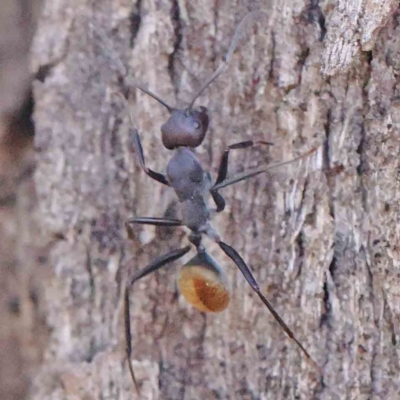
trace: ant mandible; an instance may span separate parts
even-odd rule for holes
[[[224,274],[219,265],[210,257],[202,243],[202,234],[206,235],[218,244],[221,249],[237,266],[251,287],[256,293],[288,336],[296,343],[306,357],[315,365],[317,365],[303,346],[263,294],[251,271],[243,259],[234,248],[222,241],[210,223],[210,210],[207,205],[207,196],[211,196],[216,205],[216,213],[225,209],[225,200],[218,190],[265,172],[273,168],[291,163],[307,156],[315,151],[314,149],[294,159],[240,174],[231,178],[227,178],[228,163],[230,150],[237,149],[245,149],[264,142],[244,141],[228,146],[221,157],[216,180],[213,184],[210,174],[204,170],[192,150],[201,145],[207,133],[209,122],[208,110],[204,107],[193,108],[195,101],[212,82],[221,74],[228,64],[236,47],[241,29],[245,23],[254,13],[250,13],[245,16],[236,29],[226,56],[220,66],[196,94],[187,108],[183,109],[173,108],[147,89],[137,85],[135,86],[165,106],[171,115],[161,128],[163,145],[174,153],[166,168],[166,175],[153,171],[147,167],[138,131],[132,128],[133,146],[141,168],[149,177],[158,182],[173,188],[179,200],[182,219],[176,219],[145,217],[136,217],[127,221],[128,236],[132,237],[132,224],[144,224],[168,227],[186,226],[191,232],[188,238],[190,243],[195,246],[197,254],[179,270],[177,280],[178,286],[185,299],[197,309],[203,312],[220,312],[227,308],[230,298]],[[138,393],[139,389],[132,366],[131,357],[132,350],[131,337],[129,289],[137,281],[185,255],[192,248],[188,246],[173,250],[158,258],[129,278],[125,288],[124,305],[126,352],[131,377]]]

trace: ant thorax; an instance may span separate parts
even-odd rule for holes
[[[186,147],[180,147],[175,150],[174,154],[167,166],[167,179],[169,183],[174,190],[178,198],[181,205],[182,221],[189,229],[197,231],[202,227],[206,225],[210,217],[210,213],[208,208],[206,199],[209,195],[211,184],[210,175],[206,173],[192,150]]]

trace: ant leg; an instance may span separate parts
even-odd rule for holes
[[[219,193],[215,190],[211,189],[210,192],[214,201],[217,207],[216,210],[217,214],[218,213],[224,210],[226,203],[224,197]]]
[[[167,264],[172,262],[180,258],[186,254],[191,249],[190,245],[181,249],[177,249],[170,252],[164,255],[159,257],[147,266],[136,273],[131,277],[130,282],[128,286],[130,286],[137,281],[164,266]]]
[[[131,224],[142,224],[158,226],[171,227],[182,226],[183,224],[182,220],[172,219],[163,218],[143,217],[135,217],[126,221],[125,225],[129,240],[130,239],[134,239],[135,236],[131,226]]]
[[[259,141],[255,142],[251,140],[247,140],[249,141],[244,141],[233,144],[228,146],[224,152],[221,158],[216,181],[214,187],[216,186],[225,180],[227,176],[228,164],[230,150],[239,149],[246,149],[260,144],[267,145],[272,145],[272,143],[264,141]]]
[[[143,150],[140,139],[137,129],[131,128],[130,133],[134,134],[133,135],[133,146],[134,150],[138,157],[140,166],[145,173],[153,179],[165,185],[170,186],[165,176],[146,167],[145,162]],[[125,104],[126,109],[129,110],[129,106],[127,98],[122,94],[118,92],[114,92]],[[133,125],[133,118],[131,113],[129,111],[129,116]],[[120,63],[122,66],[123,68],[123,63]],[[144,91],[147,93],[146,90],[142,89]]]
[[[279,324],[285,332],[298,346],[307,358],[320,370],[318,366],[307,351],[295,336],[291,330],[275,310],[271,304],[263,294],[262,294],[258,284],[252,274],[249,268],[241,257],[235,249],[223,242],[217,240],[217,242],[221,248],[225,253],[238,267],[251,287],[257,294]]]
[[[161,218],[145,217],[135,217],[130,219],[125,223],[130,224],[144,224],[160,226],[182,226],[183,224],[184,223],[180,220],[174,219]]]
[[[129,284],[126,285],[124,297],[124,321],[125,329],[126,353],[130,374],[137,393],[140,397],[140,390],[134,374],[131,358],[132,350],[132,345],[131,343],[132,339],[130,321],[130,305],[129,290],[133,283],[142,278],[156,271],[162,267],[182,257],[190,250],[191,246],[187,246],[181,249],[174,250],[156,259],[146,267],[135,274],[131,278]]]
[[[133,146],[136,154],[138,155],[139,161],[140,166],[145,173],[153,179],[165,185],[169,186],[169,184],[165,176],[146,167],[145,162],[143,150],[138,132],[136,129],[133,129]]]
[[[290,164],[297,161],[307,157],[316,151],[318,149],[314,148],[304,154],[290,160],[273,164],[268,165],[259,169],[239,174],[231,178],[225,180],[220,183],[214,185],[213,190],[219,190],[223,188],[239,182],[268,171],[275,168]]]
[[[252,147],[259,144],[272,144],[272,143],[261,141],[254,142],[251,140],[247,141],[244,141],[228,146],[224,152],[221,158],[216,181],[213,188],[211,188],[210,192],[217,207],[216,211],[220,212],[224,210],[226,204],[224,199],[222,195],[218,193],[218,191],[213,189],[226,179],[228,169],[229,151],[235,149],[244,149]]]

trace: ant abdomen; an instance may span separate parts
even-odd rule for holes
[[[201,251],[184,266],[181,269],[178,275],[177,282],[181,293],[188,303],[200,311],[205,312],[220,312],[227,308],[230,300],[230,295],[225,278],[220,268],[210,256],[205,251]]]

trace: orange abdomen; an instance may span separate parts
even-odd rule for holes
[[[224,281],[219,273],[199,265],[186,265],[180,270],[177,281],[179,287],[182,294],[187,301],[198,310],[205,312],[221,312],[228,306],[230,299],[230,294]]]

